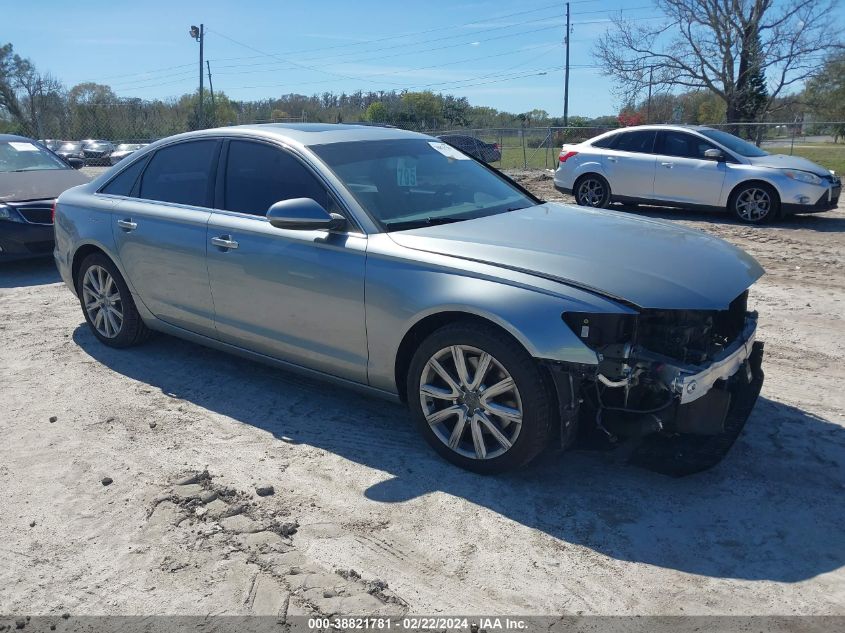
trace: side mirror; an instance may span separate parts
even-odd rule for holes
[[[707,149],[704,153],[704,157],[711,160],[724,161],[725,157],[722,151],[713,147],[712,149]]]
[[[70,166],[74,169],[81,169],[85,164],[84,160],[77,158],[70,157],[66,159]]]
[[[327,212],[318,202],[310,198],[294,198],[274,203],[267,212],[266,216],[272,226],[282,229],[295,230],[335,230],[343,228],[347,222],[341,215]]]

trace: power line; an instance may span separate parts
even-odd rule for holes
[[[419,31],[415,31],[358,42],[348,42],[343,44],[279,53],[279,55],[307,53],[341,48],[348,50],[355,47],[368,46],[374,43],[404,38],[452,29],[457,29],[483,23],[489,21],[535,13],[559,7],[559,3],[555,3],[531,9],[524,9],[516,12],[492,16],[479,20],[451,25],[447,25]],[[164,67],[131,73],[121,73],[102,77],[97,82],[114,79],[133,77],[142,77],[137,81],[147,81],[155,78],[144,75],[149,75],[176,69],[194,67],[193,63]],[[256,56],[212,59],[216,62],[255,59],[266,55],[258,55]],[[601,0],[577,0],[581,3],[594,3]]]

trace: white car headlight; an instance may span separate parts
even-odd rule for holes
[[[783,173],[788,177],[794,180],[801,182],[818,185],[822,184],[822,179],[818,176],[812,173],[798,170],[784,170]]]
[[[0,204],[0,220],[12,220],[11,210],[7,205]]]

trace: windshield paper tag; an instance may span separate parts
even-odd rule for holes
[[[31,143],[25,142],[9,142],[10,146],[17,151],[21,152],[32,151],[38,151],[37,147]]]
[[[417,180],[416,163],[406,162],[405,159],[400,158],[397,163],[396,172],[397,186],[402,187],[417,187]]]
[[[437,151],[448,158],[459,160],[470,160],[470,157],[451,146],[442,142],[429,142],[430,146]]]

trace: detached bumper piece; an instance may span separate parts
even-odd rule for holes
[[[655,434],[640,439],[638,445],[630,455],[629,464],[671,476],[679,477],[707,470],[722,460],[740,434],[756,402],[763,384],[764,376],[761,366],[764,347],[763,342],[754,342],[751,353],[743,367],[728,379],[718,381],[706,395],[686,404],[678,404],[675,419],[679,422],[674,434]]]

